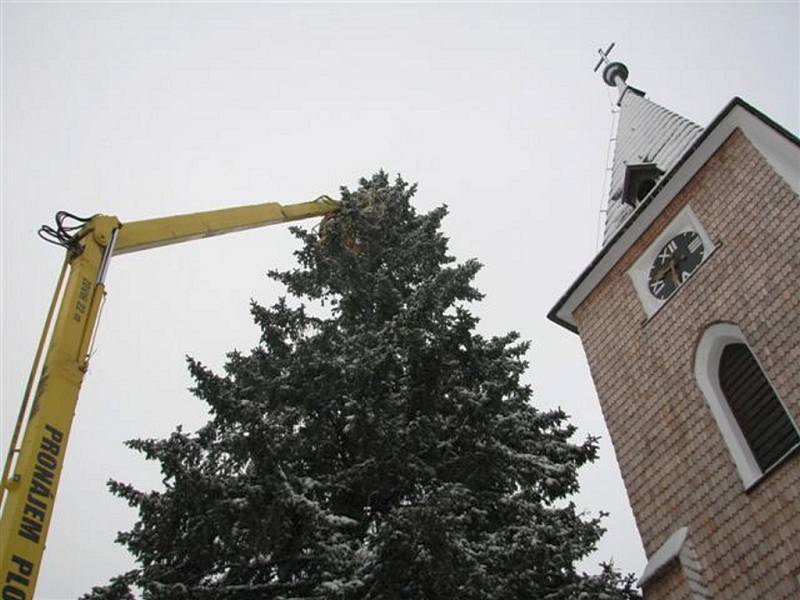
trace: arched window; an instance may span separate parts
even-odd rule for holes
[[[748,345],[741,330],[733,324],[718,324],[708,328],[700,341],[695,358],[695,375],[735,462],[745,487],[750,487],[766,472],[781,461],[785,456],[800,445],[800,435],[795,425]]]

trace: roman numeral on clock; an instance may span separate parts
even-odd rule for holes
[[[658,256],[658,260],[665,261],[670,258],[677,248],[677,244],[673,239],[664,247]]]
[[[663,280],[659,280],[651,281],[650,286],[652,293],[658,295],[663,289],[665,285]]]

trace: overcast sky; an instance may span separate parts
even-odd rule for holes
[[[621,569],[641,574],[645,559],[578,337],[545,320],[547,312],[594,255],[611,123],[610,91],[593,71],[598,47],[617,41],[612,57],[628,63],[630,82],[658,103],[705,126],[737,94],[795,133],[798,129],[798,3],[618,4],[38,4],[2,3],[2,445],[4,454],[63,254],[35,234],[60,208],[79,215],[114,214],[124,221],[265,201],[302,202],[356,183],[381,168],[419,183],[418,208],[423,211],[446,202],[451,212],[443,225],[458,259],[477,257],[485,266],[476,282],[487,298],[475,308],[484,335],[516,330],[533,342],[528,375],[539,407],[564,407],[581,431],[603,437],[600,461],[584,470],[578,504],[590,511],[610,510],[605,538],[585,569],[612,558]],[[295,243],[284,225],[115,258],[107,280],[109,292],[90,369],[82,390],[36,596],[49,599],[73,598],[132,566],[132,559],[112,539],[133,523],[136,513],[104,489],[111,476],[147,489],[160,486],[159,470],[121,445],[126,438],[167,436],[179,423],[192,430],[206,421],[205,407],[185,390],[191,385],[183,360],[186,353],[219,368],[228,350],[249,350],[259,338],[248,311],[250,297],[270,305],[283,291],[264,276],[268,269],[290,267]]]

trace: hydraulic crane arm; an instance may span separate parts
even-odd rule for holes
[[[267,203],[175,216],[126,223],[121,230],[113,254],[118,255],[166,245],[284,222],[326,215],[339,207],[339,203],[326,196],[322,196],[315,201],[284,206],[278,203]]]
[[[65,212],[57,216],[58,230],[43,228],[50,238],[67,248],[67,256],[47,318],[5,464],[0,489],[0,594],[3,599],[28,600],[33,598],[80,387],[86,371],[101,304],[105,295],[104,279],[110,259],[114,255],[272,224],[327,215],[339,209],[339,203],[324,196],[317,201],[285,206],[275,203],[239,207],[121,224],[115,216],[95,215],[83,227],[68,228],[63,225]],[[41,370],[38,365],[49,334],[50,340]],[[17,445],[19,434],[27,417],[21,445]],[[37,390],[32,395],[33,384],[38,378]]]

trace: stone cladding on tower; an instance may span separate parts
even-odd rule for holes
[[[657,582],[653,587],[649,586],[646,594],[647,600],[693,600],[692,592],[684,575],[681,569],[680,564],[676,562],[670,565],[666,568]]]
[[[687,561],[676,558],[643,584],[646,600],[666,598],[773,599],[800,599],[800,452],[795,452],[746,490],[730,452],[695,377],[695,352],[706,328],[726,321],[738,325],[794,423],[800,423],[800,199],[739,128],[735,130],[575,309],[574,315],[645,549],[649,559],[679,527],[687,527],[693,556]],[[648,320],[627,271],[678,213],[688,204],[715,244],[714,252],[676,293]]]

